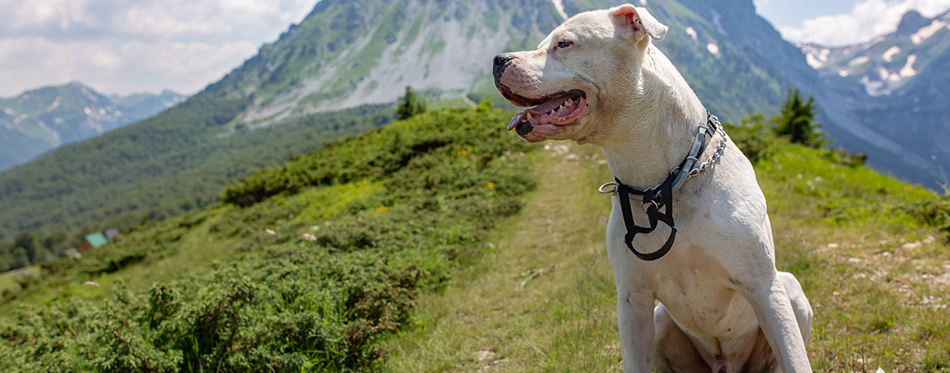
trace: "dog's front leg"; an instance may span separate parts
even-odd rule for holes
[[[744,294],[751,304],[765,336],[785,373],[812,372],[808,359],[801,331],[785,288],[774,269],[771,276],[759,281],[753,285],[744,284]]]
[[[653,317],[654,298],[652,294],[635,293],[618,289],[618,304],[617,308],[622,357],[624,372],[629,373],[633,372],[642,373],[651,373],[651,363],[655,335]]]

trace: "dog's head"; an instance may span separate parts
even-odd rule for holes
[[[644,54],[652,39],[661,40],[668,30],[644,9],[625,4],[611,9],[581,13],[567,20],[544,39],[536,50],[500,54],[494,58],[494,83],[504,97],[514,104],[528,109],[514,116],[509,125],[509,130],[514,129],[525,140],[532,142],[554,139],[586,142],[603,135],[607,129],[592,125],[616,116],[618,101],[636,95],[640,84],[640,71]]]

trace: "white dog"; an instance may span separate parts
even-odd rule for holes
[[[495,57],[494,75],[497,88],[512,104],[530,108],[514,117],[508,127],[527,141],[568,140],[601,146],[616,181],[607,233],[608,254],[618,293],[618,315],[624,371],[629,372],[711,372],[764,371],[811,372],[805,348],[813,313],[798,281],[789,273],[776,271],[771,231],[765,200],[748,159],[733,145],[668,59],[650,41],[663,39],[667,29],[645,10],[628,4],[614,8],[578,14],[554,30],[535,50],[503,54]]]

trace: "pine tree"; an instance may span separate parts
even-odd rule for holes
[[[796,89],[789,89],[787,98],[783,104],[779,115],[772,118],[776,124],[775,131],[777,135],[788,137],[792,143],[799,143],[814,148],[818,148],[824,146],[826,142],[824,134],[820,129],[822,125],[815,121],[818,112],[817,107],[814,103],[814,96],[810,96],[806,102],[803,98],[801,92]]]
[[[37,235],[32,231],[24,231],[17,235],[14,240],[14,247],[23,249],[28,261],[27,265],[35,263],[39,257],[37,247]]]
[[[427,108],[425,100],[415,94],[411,86],[406,86],[405,94],[399,98],[399,102],[396,111],[397,115],[397,119],[401,120],[410,118],[412,116],[426,112]]]

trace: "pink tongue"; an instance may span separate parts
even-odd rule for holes
[[[545,114],[558,107],[569,99],[569,96],[561,96],[543,103],[533,108],[524,111],[515,115],[511,120],[508,127],[509,131],[516,127],[523,119],[525,115],[529,112],[533,115],[538,115]]]
[[[550,111],[559,107],[559,106],[570,98],[567,96],[562,96],[548,101],[541,104],[531,109],[527,109],[533,114],[531,115],[546,113]]]

